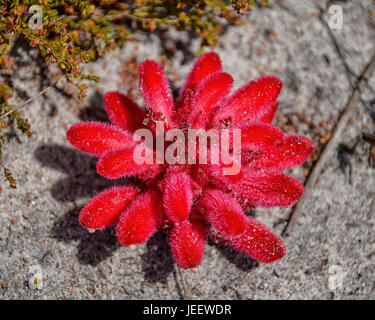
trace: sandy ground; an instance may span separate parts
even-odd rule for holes
[[[171,32],[160,39],[157,34],[140,35],[135,41],[86,67],[101,76],[101,82],[91,86],[88,98],[81,105],[66,94],[63,83],[28,105],[24,112],[36,133],[31,140],[13,132],[6,147],[4,161],[16,175],[18,187],[11,190],[2,179],[0,198],[0,298],[5,299],[177,299],[182,297],[181,282],[163,234],[157,234],[146,244],[138,246],[135,250],[117,245],[113,229],[91,234],[79,226],[77,216],[81,207],[97,192],[113,184],[95,173],[96,160],[73,149],[64,137],[69,126],[82,120],[107,120],[102,105],[102,95],[109,90],[119,90],[132,95],[142,103],[136,90],[136,76],[130,71],[136,63],[148,58],[156,59],[167,55],[163,60],[170,79],[178,89],[193,63],[198,42],[184,33]],[[207,246],[204,260],[197,273],[183,272],[192,299],[375,299],[375,183],[375,170],[369,160],[369,145],[361,141],[352,154],[344,146],[353,146],[362,132],[374,132],[375,75],[362,93],[353,116],[340,140],[341,147],[333,151],[291,234],[284,238],[288,252],[282,260],[272,264],[259,264],[233,251],[213,245]],[[216,50],[222,58],[224,70],[232,74],[237,87],[263,74],[274,74],[284,81],[277,122],[292,133],[311,136],[318,144],[320,125],[329,133],[350,95],[352,85],[375,51],[375,2],[370,0],[338,2],[344,11],[343,30],[331,30],[327,24],[330,18],[327,7],[320,20],[317,4],[325,5],[325,1],[276,1],[272,9],[256,9],[247,18],[249,24],[227,30]],[[33,53],[21,48],[12,53],[22,70],[14,83],[19,86],[17,102],[24,101],[26,95],[33,95],[49,84],[41,69],[30,62]],[[256,210],[256,217],[281,235],[291,209]],[[42,279],[42,288],[37,289],[28,283],[35,273]],[[300,179],[304,179],[303,167],[290,172]]]

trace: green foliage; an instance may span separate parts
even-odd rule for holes
[[[238,24],[240,16],[236,13],[244,13],[257,3],[253,0],[137,0],[133,1],[113,0],[32,0],[17,1],[11,0],[2,0],[0,4],[0,63],[1,71],[7,69],[10,74],[8,53],[15,39],[27,40],[30,46],[39,50],[45,62],[49,62],[58,66],[63,75],[68,81],[76,86],[78,97],[84,99],[86,87],[83,81],[99,81],[98,76],[85,74],[80,71],[80,66],[104,55],[107,51],[115,48],[130,40],[133,34],[139,31],[153,31],[160,26],[165,26],[179,30],[188,30],[193,32],[202,39],[202,46],[216,46],[222,27],[220,23],[224,19],[230,24]],[[6,83],[0,81],[0,166],[3,166],[1,161],[1,146],[6,142],[6,135],[1,131],[10,124],[15,124],[20,131],[31,137],[30,125],[27,119],[23,118],[18,111],[10,112],[15,108],[7,102],[12,96],[12,88]],[[28,12],[31,5],[39,5],[42,9],[43,14],[42,27],[38,29],[32,29],[29,24],[33,14]],[[3,167],[5,175],[11,186],[15,187],[15,182],[9,170]],[[268,1],[262,0],[260,4],[269,5]]]

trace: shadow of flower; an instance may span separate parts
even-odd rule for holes
[[[55,223],[52,229],[52,237],[59,241],[68,243],[74,241],[79,241],[77,248],[77,258],[80,263],[85,265],[87,264],[95,266],[112,255],[113,252],[120,247],[115,236],[114,228],[108,228],[102,231],[97,231],[91,234],[80,225],[78,219],[78,214],[82,207],[79,207],[68,212]]]
[[[51,188],[51,195],[57,200],[61,202],[74,202],[80,198],[93,196],[104,189],[116,184],[112,181],[100,177],[96,172],[95,165],[96,161],[95,158],[68,147],[50,144],[51,145],[43,145],[37,148],[34,154],[36,159],[44,166],[63,172],[67,175],[56,182]],[[109,228],[103,231],[98,231],[92,234],[79,225],[78,216],[81,206],[65,213],[54,225],[52,231],[52,237],[60,241],[66,242],[79,241],[77,257],[80,263],[85,264],[96,265],[108,257],[120,246],[117,242],[113,228]]]
[[[168,244],[166,240],[166,234],[160,231],[156,233],[148,240],[147,245],[147,251],[142,257],[143,262],[142,267],[145,274],[145,278],[147,281],[152,283],[159,282],[166,284],[167,282],[167,278],[172,271],[173,273],[174,260]]]
[[[80,198],[89,196],[93,196],[104,189],[112,186],[118,184],[110,180],[108,180],[100,176],[96,172],[96,159],[75,149],[54,144],[47,144],[39,147],[35,150],[34,157],[44,166],[63,172],[67,176],[57,181],[52,187],[51,192],[52,196],[57,200],[62,202],[67,201],[75,201]]]
[[[229,247],[225,246],[217,245],[216,247],[218,248],[220,252],[226,259],[232,263],[239,269],[243,271],[249,271],[259,265],[259,262]]]

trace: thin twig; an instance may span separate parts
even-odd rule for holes
[[[362,135],[362,139],[366,141],[372,145],[375,145],[375,135],[366,133],[363,133]]]
[[[27,104],[37,98],[42,95],[54,86],[56,85],[56,83],[61,79],[59,78],[58,78],[50,85],[44,89],[34,96],[30,98],[20,105],[10,110],[4,114],[0,116],[0,120],[4,119],[6,117],[14,112],[19,110],[26,106],[26,104]]]
[[[291,215],[287,225],[283,233],[285,234],[289,234],[295,224],[298,217],[311,190],[316,183],[318,177],[330,153],[334,148],[346,125],[351,115],[360,96],[361,91],[372,74],[375,68],[375,55],[374,55],[357,80],[356,86],[354,87],[353,92],[334,130],[331,138],[326,145],[320,157],[314,166],[305,184],[305,191],[304,195],[296,205]]]
[[[163,19],[162,18],[152,17],[142,17],[134,15],[131,14],[126,12],[122,12],[117,15],[111,16],[108,17],[114,20],[118,20],[124,18],[136,21],[146,22],[151,21],[155,21],[155,20],[159,21],[163,21]],[[164,21],[169,23],[174,24],[178,23],[180,21],[177,19],[171,19],[167,20],[164,20]]]
[[[184,298],[185,300],[189,300],[188,290],[187,289],[187,285],[184,277],[183,276],[182,272],[179,266],[176,264],[178,271],[181,281],[184,294]]]
[[[174,18],[169,19],[166,17],[158,18],[160,17],[143,17],[133,14],[129,11],[122,11],[117,14],[113,15],[106,15],[105,17],[109,20],[114,20],[127,19],[132,20],[138,22],[147,22],[151,21],[166,22],[172,24],[176,24],[180,21],[177,19],[172,19]],[[92,18],[95,19],[103,18],[105,14],[106,13],[101,10],[96,10]],[[75,20],[80,18],[80,16],[78,15],[63,15],[58,18],[58,20],[65,19],[70,19]]]

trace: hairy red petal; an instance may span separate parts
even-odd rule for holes
[[[269,108],[267,108],[265,112],[259,117],[258,121],[260,122],[267,123],[271,124],[273,121],[277,111],[279,104],[279,102],[277,101],[273,103],[272,103]]]
[[[164,182],[163,197],[163,204],[165,212],[168,218],[175,222],[181,222],[187,219],[189,216],[192,204],[193,197],[190,178],[186,173],[180,172],[181,173],[172,174],[167,177]]]
[[[97,163],[97,172],[104,177],[111,179],[115,179],[126,176],[133,176],[140,175],[147,172],[147,177],[151,178],[161,171],[161,166],[156,164],[137,164],[134,160],[133,148],[128,149],[116,150],[117,151],[110,152],[101,157]]]
[[[175,225],[170,232],[168,237],[168,241],[170,245],[172,253],[178,265],[182,268],[186,269],[195,267],[201,264],[203,257],[204,253],[206,236],[205,225],[200,220],[196,219],[186,220],[182,222]]]
[[[205,128],[206,123],[210,120],[211,113],[214,109],[226,96],[230,91],[232,86],[233,80],[229,74],[221,72],[216,72],[218,73],[213,74],[208,77],[198,85],[197,89],[192,101],[192,111],[188,119],[188,123],[190,123],[193,128]]]
[[[284,174],[277,174],[257,173],[255,174],[246,174],[241,183],[231,185],[232,194],[234,198],[245,199],[252,204],[258,206],[266,208],[277,206],[288,207],[296,203],[298,199],[302,196],[304,189],[303,185],[299,181],[292,177]]]
[[[243,212],[241,207],[235,200],[225,193],[218,190],[208,189],[203,192],[199,205],[201,208],[201,212],[207,220],[218,231],[224,236],[230,237],[233,236],[237,236],[244,232],[246,225],[246,217]]]
[[[198,164],[201,170],[204,170],[209,176],[209,177],[222,182],[231,184],[239,182],[243,178],[243,174],[242,165],[240,159],[236,159],[232,154],[228,156],[232,159],[227,159],[228,163],[224,163],[222,157],[223,154],[220,154],[219,164],[211,163],[211,152],[216,152],[219,150],[212,149],[208,149],[207,161],[211,165]]]
[[[284,144],[285,139],[284,134],[280,129],[271,125],[267,124],[257,123],[259,124],[251,124],[241,129],[241,146],[242,150],[250,149],[257,151],[268,151],[273,150],[280,146]]]
[[[240,251],[254,259],[266,263],[270,263],[275,261],[281,258],[285,255],[286,251],[285,246],[280,238],[269,230],[265,225],[251,218],[247,218],[247,225],[246,229],[244,233],[238,237],[232,238],[227,241],[236,249]]]
[[[121,216],[116,229],[116,234],[119,242],[123,245],[141,244],[150,238],[161,224],[163,220],[163,212],[161,195],[158,191],[152,190],[138,196],[130,205]]]
[[[103,191],[90,200],[81,211],[79,217],[80,224],[87,229],[98,229],[100,230],[113,225],[117,224],[121,214],[138,193],[138,192],[134,187],[128,186],[123,186],[121,187],[114,187]]]
[[[279,172],[295,166],[301,165],[307,158],[310,154],[314,148],[314,146],[311,140],[305,137],[301,136],[289,136],[291,137],[286,137],[285,142],[281,147],[272,151],[258,154],[250,155],[246,162],[247,163],[246,167],[252,170],[257,170]]]
[[[207,171],[208,167],[209,166],[201,164],[197,163],[196,165],[191,165],[191,170],[190,175],[194,182],[201,186],[203,186],[208,183],[209,179],[209,175],[210,171],[208,169]]]
[[[114,126],[108,124],[97,122],[82,122],[71,126],[67,133],[67,138],[70,143],[79,150],[96,156],[100,156],[109,151],[130,147],[135,145],[132,135]]]
[[[152,60],[146,60],[139,65],[139,86],[147,107],[150,110],[154,113],[154,118],[159,119],[165,119],[171,127],[172,122],[172,116],[174,105],[173,96],[169,86],[167,78],[161,66],[156,62]]]
[[[219,56],[214,52],[208,52],[200,57],[194,65],[186,80],[185,84],[181,90],[180,95],[182,101],[186,100],[186,96],[191,94],[195,90],[199,83],[203,81],[207,77],[211,74],[221,71],[222,65]]]
[[[127,96],[118,92],[107,92],[104,97],[104,105],[107,113],[111,122],[116,125],[126,130],[133,132],[142,127],[143,127],[143,121],[146,117],[146,113],[133,101]]]
[[[213,123],[218,123],[221,121],[229,121],[233,124],[239,123],[247,120],[250,121],[258,121],[263,115],[269,111],[274,104],[282,88],[282,84],[280,80],[273,76],[264,76],[255,81],[252,81],[238,90],[231,96],[223,107],[219,109],[214,118]]]

